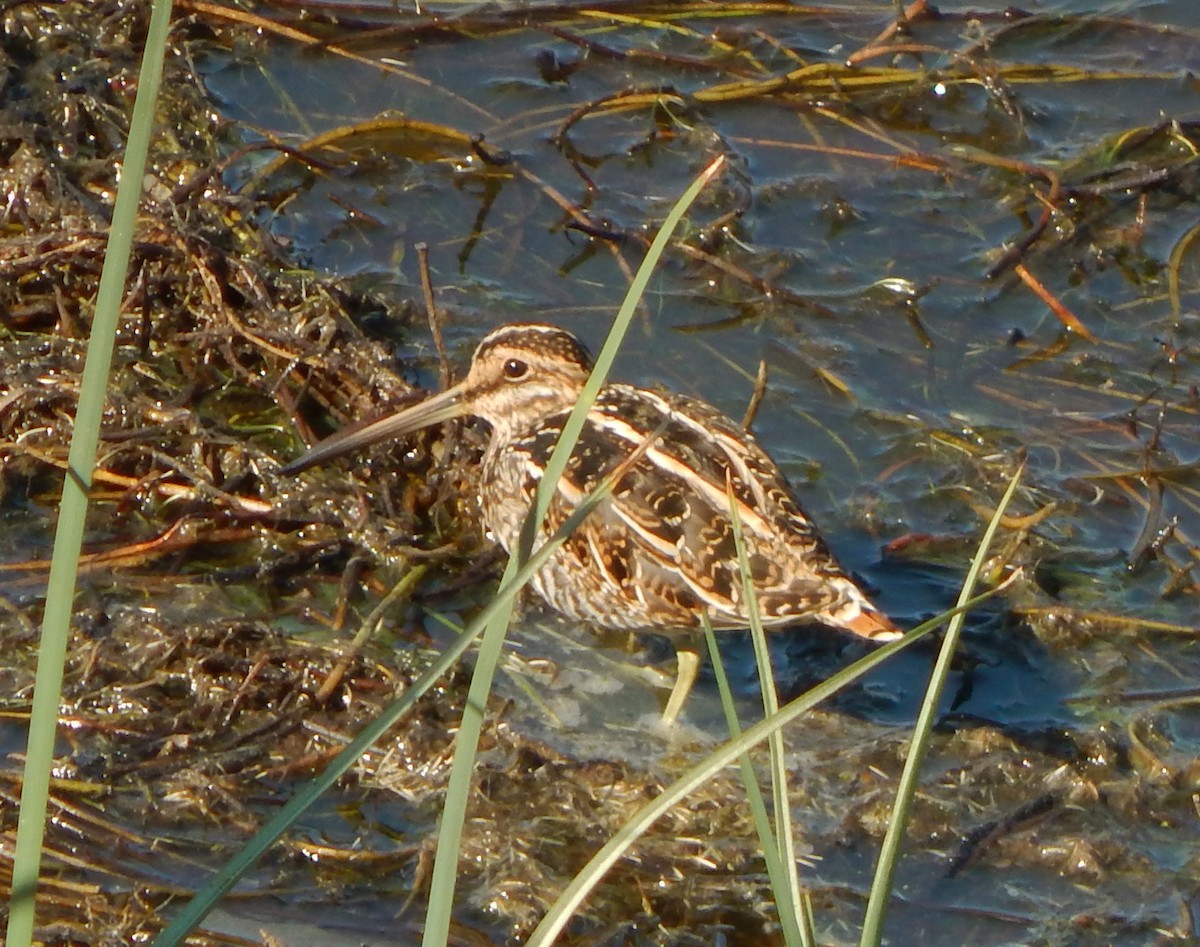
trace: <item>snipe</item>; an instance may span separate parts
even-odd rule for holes
[[[695,641],[704,611],[715,629],[746,628],[748,621],[729,511],[727,483],[732,483],[762,621],[768,628],[816,621],[879,642],[901,634],[843,571],[786,485],[778,467],[746,432],[704,401],[611,383],[598,396],[543,523],[542,538],[554,531],[585,496],[622,462],[628,462],[610,494],[531,580],[536,592],[558,612],[595,626],[655,632],[676,638],[679,661],[677,679],[664,711],[665,723],[676,719],[699,668]],[[498,327],[477,346],[466,379],[442,393],[391,415],[335,433],[283,469],[291,474],[359,448],[459,416],[476,416],[492,427],[479,481],[484,524],[506,550],[512,551],[549,455],[591,369],[590,355],[571,333],[550,325],[516,324]]]

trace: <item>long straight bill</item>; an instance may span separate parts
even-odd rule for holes
[[[386,440],[398,438],[428,426],[460,416],[464,413],[462,393],[464,387],[460,384],[417,404],[393,414],[352,424],[319,442],[305,453],[282,468],[280,472],[286,475],[292,475],[335,458]]]

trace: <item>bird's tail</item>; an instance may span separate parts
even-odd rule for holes
[[[861,637],[880,643],[894,640],[902,636],[904,632],[870,602],[859,589],[847,580],[850,592],[843,601],[820,616],[822,620],[835,627],[843,629]]]

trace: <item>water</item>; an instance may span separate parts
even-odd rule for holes
[[[302,265],[370,289],[391,309],[369,329],[392,344],[407,376],[434,388],[438,371],[424,322],[403,304],[419,295],[414,243],[425,242],[452,357],[461,366],[483,333],[505,321],[535,319],[564,325],[598,348],[641,253],[639,241],[600,243],[569,227],[558,194],[613,231],[644,236],[702,165],[720,151],[731,167],[691,215],[691,230],[724,220],[706,243],[726,270],[676,252],[655,277],[614,375],[693,394],[740,418],[763,360],[770,380],[753,426],[845,562],[872,586],[889,614],[908,626],[952,603],[972,549],[1020,449],[1030,458],[1015,516],[1043,516],[1005,534],[1011,556],[1033,577],[973,616],[943,705],[947,715],[928,767],[891,931],[896,943],[1149,943],[1193,896],[1195,817],[1188,796],[1198,734],[1187,705],[1199,675],[1194,579],[1171,580],[1197,559],[1197,412],[1194,173],[1181,172],[1164,186],[1133,187],[1154,168],[1182,168],[1194,152],[1197,7],[1175,3],[1036,4],[1036,20],[1005,26],[1006,4],[942,5],[942,19],[912,26],[926,69],[947,71],[957,52],[967,81],[923,80],[912,57],[870,59],[863,66],[910,69],[913,79],[864,89],[846,82],[719,102],[702,99],[723,84],[844,58],[886,27],[892,4],[841,4],[837,13],[677,18],[620,27],[613,18],[447,6],[443,13],[462,32],[403,32],[353,47],[357,55],[401,63],[390,71],[267,36],[203,48],[199,66],[234,145],[270,134],[296,144],[382,116],[440,125],[348,136],[307,170],[294,162],[255,186],[277,200],[260,217]],[[933,649],[906,654],[790,734],[798,816],[809,849],[825,858],[806,877],[821,893],[818,915],[827,940],[851,941],[885,809]],[[559,629],[574,645],[529,626],[518,637],[525,658],[551,658],[559,671],[532,680],[563,723],[557,727],[509,680],[514,781],[539,771],[579,780],[598,759],[668,779],[688,756],[639,724],[657,706],[654,688],[611,671],[624,652],[590,647],[586,633]],[[776,644],[784,697],[826,677],[860,653],[836,636],[802,632]],[[1073,336],[1011,268],[986,276],[1051,200],[1049,173],[1062,175],[1057,214],[1023,262],[1097,339]],[[1057,803],[1035,827],[1012,827],[972,868],[947,876],[963,837],[1048,793]],[[1162,472],[1162,555],[1135,570],[1127,562],[1146,521],[1151,470]],[[485,872],[470,881],[470,918],[499,939],[510,921]],[[364,823],[367,842],[428,833],[435,807],[409,809],[396,793],[403,829]],[[703,677],[688,717],[700,745],[719,736],[714,683]],[[628,90],[667,87],[697,97],[605,113],[597,104]],[[346,23],[420,25],[423,16],[388,5],[345,8]],[[748,643],[732,635],[728,654],[744,713],[755,699]],[[260,151],[232,166],[228,179],[247,183],[271,156]],[[17,538],[25,512],[6,507],[12,559],[37,542]],[[1163,116],[1186,123],[1131,149],[1128,141]],[[453,136],[483,134],[488,152],[513,161],[489,165]],[[1178,248],[1182,310],[1171,310],[1166,269]],[[1080,71],[1053,79],[1012,73],[1017,64]],[[544,79],[547,54],[574,69],[564,82]],[[753,942],[752,923],[726,903],[735,934]],[[525,765],[531,746],[545,746],[545,768]],[[347,46],[360,35],[349,26],[327,33]],[[375,889],[356,879],[346,889],[367,900]],[[1094,186],[1115,178],[1132,186],[1105,193]],[[908,554],[880,551],[918,535]],[[716,879],[738,891],[737,867]],[[703,942],[708,927],[681,925]]]

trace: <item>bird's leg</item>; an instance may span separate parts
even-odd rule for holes
[[[700,657],[698,651],[691,647],[679,647],[677,651],[677,672],[675,681],[662,716],[662,724],[666,727],[672,727],[675,723],[699,673]]]

